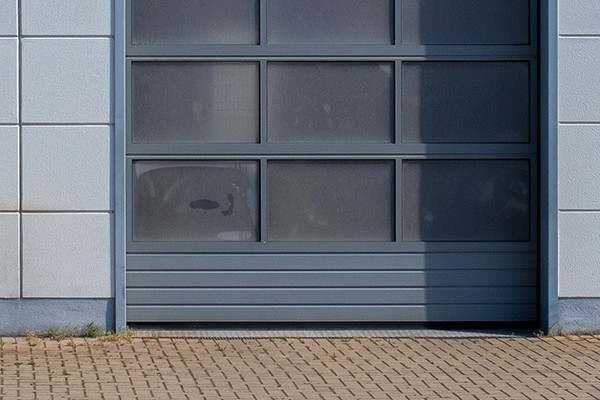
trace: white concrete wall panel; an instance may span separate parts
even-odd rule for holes
[[[559,297],[600,297],[600,212],[569,212],[559,214],[559,256],[560,260],[559,271]]]
[[[18,38],[0,38],[0,123],[5,123],[18,124],[18,84]]]
[[[19,213],[0,213],[0,272],[1,276],[0,283],[0,298],[15,298],[20,296],[20,276],[19,225]]]
[[[22,40],[22,119],[24,123],[111,123],[111,38],[58,38],[48,39],[30,38]]]
[[[32,36],[51,36],[55,35],[72,36],[84,35],[107,36],[111,34],[111,0],[23,0],[21,5],[22,23],[22,34]]]
[[[559,122],[600,122],[600,38],[568,38],[559,38]]]
[[[600,210],[600,124],[598,125],[560,125],[558,132],[558,141],[559,199],[559,210]]]
[[[559,15],[559,33],[562,35],[595,35],[600,34],[600,1],[596,0],[560,0],[559,5],[560,12]]]
[[[24,126],[22,130],[22,150],[23,154],[22,169],[22,206],[24,211],[32,210],[79,211],[108,211],[112,209],[111,198],[112,180],[111,173],[112,169],[111,126]]]
[[[558,135],[559,249],[559,298],[587,298],[600,297],[600,69],[600,2],[596,0],[559,0],[559,75],[558,82],[559,123]],[[563,308],[561,320],[584,318],[582,313],[575,308]]]
[[[0,36],[6,36],[17,35],[17,25],[18,21],[17,6],[17,0],[0,0]]]
[[[19,130],[18,126],[0,126],[0,160],[1,164],[0,171],[0,211],[19,211]]]
[[[36,213],[22,215],[23,243],[23,298],[105,298],[112,297],[112,254],[111,215],[107,213],[59,213],[53,214]]]

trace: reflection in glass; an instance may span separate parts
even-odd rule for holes
[[[530,236],[530,199],[529,160],[412,160],[403,162],[402,194],[403,208],[403,240],[410,241],[527,241]]]
[[[256,44],[258,39],[258,17],[256,0],[132,0],[132,44],[137,45],[180,45],[203,44]]]
[[[134,62],[132,66],[132,99],[133,143],[199,142],[257,142],[259,134],[258,65],[253,63],[179,62]]]
[[[257,227],[258,209],[258,163],[253,161],[136,161],[133,165],[133,241],[258,241]]]
[[[512,45],[529,43],[529,0],[403,0],[402,5],[402,42],[409,44],[437,44],[441,45],[452,44],[459,45],[492,44]]]
[[[394,184],[393,161],[337,161],[269,161],[268,166],[268,240],[274,241],[394,241]]]
[[[529,107],[529,64],[524,62],[403,62],[402,67],[402,87],[401,91],[402,115],[402,137],[404,142],[443,143],[505,143],[528,142],[530,118]]]
[[[391,142],[393,128],[393,63],[373,63],[315,62],[289,63],[268,63],[268,134],[270,142],[310,142],[343,141],[366,142]]]
[[[392,44],[393,24],[391,0],[267,0],[267,40],[269,44]]]

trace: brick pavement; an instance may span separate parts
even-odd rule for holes
[[[313,399],[593,399],[600,399],[600,336],[562,337],[466,338],[359,338],[318,339],[284,338],[256,339],[135,338],[130,342],[111,342],[94,339],[39,340],[33,346],[24,338],[4,338],[0,354],[0,399]]]

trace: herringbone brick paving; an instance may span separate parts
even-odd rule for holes
[[[245,339],[135,338],[130,342],[112,342],[93,339],[38,340],[33,343],[24,338],[4,338],[0,352],[0,399],[294,399],[594,399],[600,399],[600,336],[559,336],[554,337],[470,338],[384,338],[303,339],[297,338]]]

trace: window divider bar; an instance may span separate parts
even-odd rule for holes
[[[261,60],[259,64],[259,103],[259,114],[260,128],[259,135],[260,133],[259,143],[263,145],[268,142],[268,126],[267,91],[268,87],[267,78],[267,60]]]
[[[259,217],[260,225],[260,243],[267,243],[267,211],[268,189],[267,162],[266,158],[260,158],[260,167],[259,171],[260,181],[259,185],[260,195],[259,201],[260,203],[260,213]]]
[[[403,158],[397,158],[394,160],[395,166],[395,187],[393,192],[394,196],[395,206],[395,243],[402,243],[402,224],[403,220],[402,199],[402,166]]]
[[[259,45],[267,45],[267,0],[260,0],[259,3]]]
[[[536,152],[539,141],[539,124],[538,120],[539,110],[539,106],[537,101],[535,101],[536,97],[539,92],[538,79],[538,63],[534,61],[529,62],[530,73],[529,77],[530,87],[529,95],[530,105],[530,124],[529,141],[532,148],[532,152]]]
[[[394,45],[398,45],[402,43],[402,0],[395,0],[393,5],[394,9],[393,11],[394,35]]]
[[[402,117],[401,112],[401,101],[402,103],[401,88],[402,79],[401,74],[401,69],[402,65],[400,60],[396,60],[394,64],[395,69],[394,76],[394,134],[393,138],[395,146],[398,147],[402,144],[401,120]]]

